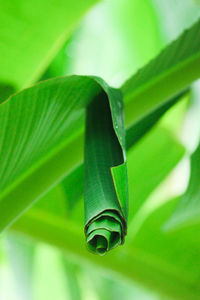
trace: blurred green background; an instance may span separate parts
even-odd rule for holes
[[[128,236],[125,245],[115,250],[120,265],[113,269],[112,256],[100,258],[91,258],[92,254],[82,255],[80,251],[75,252],[61,242],[51,237],[51,228],[43,234],[44,238],[39,240],[20,233],[20,225],[15,227],[1,235],[0,242],[0,300],[67,300],[115,300],[122,299],[126,300],[137,299],[141,300],[172,299],[199,299],[195,284],[200,274],[200,262],[199,225],[187,227],[169,235],[162,232],[161,228],[172,212],[179,195],[183,193],[187,185],[189,174],[189,155],[195,148],[199,140],[200,125],[199,121],[200,105],[200,83],[196,82],[193,86],[190,95],[170,110],[161,120],[158,125],[145,136],[128,154],[130,190],[130,212]],[[192,0],[104,0],[92,6],[67,35],[60,37],[56,50],[51,52],[37,71],[28,78],[28,74],[16,75],[14,86],[18,89],[38,81],[56,76],[61,76],[74,74],[95,75],[101,76],[112,86],[119,87],[124,81],[152,58],[159,53],[161,49],[197,20],[200,15],[200,2]],[[41,231],[40,222],[52,224],[61,216],[69,220],[69,224],[64,224],[66,232],[74,232],[70,239],[78,239],[77,226],[83,235],[83,198],[77,193],[75,185],[73,189],[74,198],[68,196],[69,187],[64,181],[42,198],[32,209],[29,216],[38,224],[37,230]],[[21,17],[24,3],[19,1],[19,22],[27,22]],[[0,75],[3,82],[11,78],[12,66],[5,75]],[[125,255],[130,255],[130,266],[125,263],[126,269],[122,268]],[[134,198],[141,200],[142,205],[134,208]],[[15,45],[11,45],[13,58],[15,56]],[[71,9],[78,10],[79,1]],[[50,19],[49,24],[50,29],[54,27]],[[173,289],[177,284],[177,289],[173,296]],[[57,1],[52,1],[56,10]],[[9,28],[9,18],[6,23]],[[12,11],[12,5],[8,8]],[[23,79],[27,77],[27,82]]]

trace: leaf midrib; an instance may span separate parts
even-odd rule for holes
[[[125,103],[126,105],[129,101],[130,103],[130,98],[134,98],[144,90],[147,90],[149,86],[151,86],[155,85],[164,78],[171,74],[172,73],[176,72],[179,69],[186,65],[191,64],[191,61],[195,60],[199,58],[200,60],[200,49],[198,52],[184,60],[177,63],[173,66],[160,73],[158,76],[153,76],[152,79],[149,80],[139,86],[136,90],[131,93],[126,92],[126,87],[132,79],[133,78],[130,78],[126,81],[124,83],[121,87],[120,89],[122,90],[124,97]],[[142,69],[144,68],[142,68],[137,71],[135,75],[131,76],[134,77]],[[156,59],[154,58],[153,60],[148,63],[148,65],[153,61]],[[144,67],[147,66],[146,64]],[[127,97],[126,95],[127,93]]]
[[[133,93],[126,91],[126,85],[130,82],[128,81],[132,79],[128,79],[122,86],[121,89],[124,96],[125,108],[128,112],[129,108],[129,105],[133,103],[134,103],[135,98],[136,100],[140,95],[153,88],[157,86],[159,87],[160,83],[161,82],[166,78],[170,76],[173,77],[173,73],[174,75],[178,71],[182,73],[182,70],[188,66],[192,63],[196,61],[200,63],[200,51],[196,54],[191,56],[187,59],[166,70],[163,72],[158,76],[154,77],[141,85],[132,92]],[[147,113],[143,114],[138,117],[133,119],[132,121],[137,122],[139,122]],[[156,110],[160,105],[164,104],[164,102],[160,103],[150,111],[147,112],[150,113]],[[130,121],[129,120],[126,124],[130,126]],[[199,71],[199,75],[200,77],[200,66],[198,67]],[[168,98],[175,95],[171,94]],[[172,89],[168,88],[169,92]],[[186,88],[184,86],[182,89]],[[151,95],[149,95],[150,99]],[[188,85],[190,84],[189,82]],[[166,85],[169,86],[171,85]],[[142,97],[141,100],[142,102]]]
[[[200,51],[198,54],[194,55],[185,61],[178,64],[174,67],[167,71],[163,72],[160,76],[156,77],[139,87],[135,92],[131,94],[132,96],[133,97],[124,95],[124,99],[130,98],[133,100],[125,102],[125,111],[130,111],[129,105],[134,103],[134,98],[135,100],[138,96],[154,86],[159,85],[159,82],[166,78],[167,76],[188,65],[192,62],[199,58],[200,61]],[[7,189],[2,192],[0,198],[0,203],[4,197],[5,197],[18,186],[21,185],[23,186],[24,179],[33,174],[35,170],[39,171],[38,170],[43,163],[47,163],[48,160],[51,165],[51,161],[60,149],[65,148],[68,143],[66,145],[66,141],[61,144],[63,145],[58,145],[58,147],[54,148],[52,152],[47,154],[46,156],[35,164],[30,169],[15,180],[12,185],[10,185]],[[132,125],[136,123],[145,116],[141,114],[139,118],[134,118],[134,115],[131,124]],[[126,128],[130,127],[130,124],[129,119],[127,123],[126,121]],[[157,106],[156,106],[151,110],[154,111],[157,109]],[[122,92],[124,87],[126,83],[122,86]],[[134,111],[131,110],[131,113],[134,114]],[[159,104],[162,106],[163,102]],[[147,114],[146,112],[145,115]]]

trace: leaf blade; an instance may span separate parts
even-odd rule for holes
[[[177,230],[182,227],[188,226],[192,226],[192,225],[200,222],[200,186],[199,182],[200,170],[200,144],[192,155],[190,160],[191,170],[190,178],[189,183],[187,189],[184,194],[180,198],[178,204],[174,212],[170,218],[166,223],[163,228],[165,231]]]
[[[88,248],[93,252],[102,255],[111,249],[124,242],[124,237],[126,234],[127,228],[128,189],[126,164],[125,133],[123,118],[123,108],[121,95],[120,91],[110,88],[107,95],[101,93],[88,105],[86,116],[84,168],[85,170],[84,182],[85,224],[85,231]],[[118,194],[119,189],[124,191]]]
[[[154,59],[148,64],[140,70],[122,85],[122,91],[124,95],[125,103],[127,103],[126,109],[127,119],[127,124],[131,124],[143,118],[147,114],[157,109],[163,105],[172,97],[189,86],[193,81],[199,78],[200,74],[200,20],[187,30],[176,40],[170,44]]]

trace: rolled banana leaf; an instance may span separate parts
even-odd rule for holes
[[[85,223],[85,231],[87,247],[92,252],[96,254],[103,255],[108,251],[124,243],[125,236],[127,232],[128,202],[128,184],[126,158],[125,145],[125,139],[124,118],[122,96],[119,90],[111,88],[107,88],[107,94],[103,91],[88,105],[86,115],[85,145],[84,164],[84,189]]]

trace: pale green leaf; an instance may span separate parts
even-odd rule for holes
[[[86,11],[99,0],[80,0],[75,2],[67,0],[48,0],[39,1],[31,0],[27,1],[23,0],[14,1],[10,0],[6,1],[2,0],[0,2],[1,11],[0,9],[0,66],[0,78],[2,83],[8,84],[17,88],[21,88],[35,82],[42,74],[74,28],[76,24]]]
[[[191,156],[191,163],[190,180],[186,191],[182,197],[180,197],[178,204],[176,209],[169,220],[167,222],[164,227],[165,230],[176,230],[180,227],[191,226],[196,223],[200,223],[200,146],[198,146],[196,150]]]
[[[15,236],[10,234],[7,238],[7,253],[10,264],[12,277],[15,284],[16,289],[15,291],[19,296],[21,300],[33,299],[33,292],[34,284],[33,286],[34,274],[34,262],[36,246],[33,242],[24,238],[20,237],[16,235]]]
[[[106,255],[103,259],[99,256],[91,255],[84,246],[85,241],[80,226],[73,223],[65,219],[57,217],[54,215],[38,209],[33,209],[29,211],[13,225],[12,230],[20,232],[31,237],[45,242],[58,247],[68,253],[73,255],[76,259],[81,258],[81,261],[88,261],[97,265],[104,269],[108,272],[113,271],[130,280],[137,281],[148,287],[152,288],[158,292],[169,296],[176,299],[198,299],[199,292],[199,260],[199,249],[193,247],[194,238],[197,243],[199,227],[198,226],[189,231],[175,234],[171,237],[167,237],[161,230],[162,225],[169,216],[174,208],[175,202],[171,202],[158,208],[147,220],[131,244],[125,244],[124,247],[119,247]]]
[[[170,172],[177,164],[183,156],[184,152],[184,149],[166,129],[158,127],[154,129],[134,147],[128,151],[128,160],[127,158],[128,166],[129,192],[129,206],[130,204],[129,215],[131,221],[134,214],[135,215],[144,203],[147,198],[153,191],[166,177]],[[128,229],[131,231],[131,228]]]

